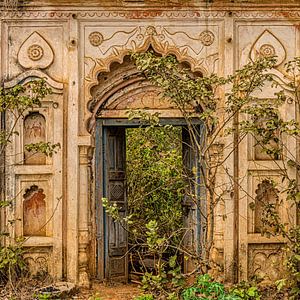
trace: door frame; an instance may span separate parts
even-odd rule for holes
[[[107,272],[106,267],[106,255],[108,251],[108,247],[105,236],[106,228],[106,224],[104,221],[106,218],[106,213],[102,203],[102,199],[106,193],[105,188],[106,172],[105,159],[103,158],[106,136],[105,127],[113,127],[136,128],[142,126],[148,127],[148,125],[143,123],[138,119],[133,119],[131,120],[123,118],[96,118],[95,137],[95,197],[96,239],[96,255],[95,259],[96,263],[96,278],[102,281],[107,279],[106,276]],[[197,239],[195,248],[197,252],[201,251],[200,246],[201,233],[204,229],[202,225],[204,218],[200,212],[201,208],[198,207],[196,211],[196,230],[195,235]],[[160,118],[159,125],[187,126],[187,121],[183,118],[174,117],[176,118]],[[203,131],[203,124],[197,118],[191,122],[200,126],[200,131]],[[199,193],[199,197],[202,197],[200,189],[200,183],[199,181],[197,189]],[[196,177],[200,178],[199,173]]]

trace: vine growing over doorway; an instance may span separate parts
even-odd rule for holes
[[[255,61],[249,63],[228,77],[221,77],[214,74],[207,76],[196,76],[179,63],[174,56],[161,57],[150,51],[145,53],[133,54],[132,57],[141,73],[154,84],[161,88],[161,96],[170,101],[174,106],[180,110],[186,122],[194,151],[199,152],[198,163],[200,182],[204,185],[206,192],[205,199],[200,199],[195,187],[200,183],[195,179],[193,183],[193,188],[190,196],[196,206],[201,210],[204,220],[200,251],[193,251],[185,248],[195,262],[195,272],[212,272],[216,269],[214,235],[217,222],[221,222],[228,217],[225,212],[218,214],[217,209],[229,199],[239,201],[239,193],[243,191],[252,201],[247,209],[252,210],[259,209],[264,212],[260,218],[260,234],[269,237],[273,235],[285,238],[287,246],[283,250],[287,258],[287,265],[290,272],[288,276],[278,283],[280,288],[285,285],[293,288],[289,294],[296,300],[299,294],[299,219],[295,220],[299,211],[299,188],[298,184],[299,158],[289,145],[299,144],[299,125],[296,120],[285,118],[282,107],[291,101],[295,103],[296,109],[299,115],[299,85],[300,59],[296,58],[285,65],[289,80],[288,89],[282,89],[276,77],[271,75],[276,65],[276,57],[260,57]],[[263,178],[261,184],[267,184],[268,189],[261,187],[264,192],[260,192],[259,196],[251,195],[242,185],[243,178],[238,178],[236,173],[231,170],[232,160],[241,145],[247,139],[252,141],[255,149],[266,156],[265,160],[270,161],[278,167],[276,175],[279,179],[275,181],[270,178]],[[206,138],[200,138],[195,125],[195,118],[205,126],[202,135]],[[279,206],[281,210],[288,207],[289,222],[287,224],[279,212]],[[261,97],[260,93],[268,85],[270,95]],[[199,205],[205,200],[206,206]],[[239,218],[238,211],[234,218]],[[271,185],[273,189],[269,191]]]
[[[199,164],[201,180],[206,190],[207,211],[201,212],[206,218],[204,237],[201,247],[201,261],[205,271],[209,267],[210,261],[209,256],[213,246],[213,235],[215,224],[215,209],[218,203],[224,200],[224,195],[233,191],[232,180],[222,184],[216,181],[219,172],[227,173],[226,160],[234,151],[233,144],[224,149],[224,140],[226,133],[234,134],[236,129],[233,125],[237,115],[247,103],[251,102],[254,98],[252,94],[263,85],[266,80],[270,80],[270,76],[263,72],[271,69],[275,64],[275,59],[263,59],[247,65],[233,75],[226,78],[220,77],[214,74],[202,77],[195,77],[179,64],[174,56],[158,57],[152,52],[146,53],[132,55],[138,67],[150,81],[162,88],[162,96],[167,98],[180,110],[187,123],[193,146],[199,154]],[[192,122],[196,118],[205,124],[205,139],[200,139]],[[226,85],[232,85],[231,91],[226,96],[226,102],[221,100],[221,89]],[[237,144],[245,138],[245,134],[237,136]]]

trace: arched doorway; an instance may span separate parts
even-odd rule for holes
[[[159,89],[148,81],[136,68],[129,58],[126,58],[122,64],[113,64],[109,73],[102,73],[99,77],[99,85],[93,89],[94,100],[89,106],[93,114],[91,126],[95,126],[96,148],[96,225],[97,229],[96,242],[96,273],[99,280],[121,281],[126,282],[128,278],[128,263],[127,254],[128,248],[126,231],[120,223],[116,222],[108,215],[103,207],[102,199],[107,197],[110,202],[115,203],[121,217],[126,217],[126,174],[125,170],[126,162],[126,153],[125,140],[126,128],[139,126],[139,120],[129,120],[127,112],[131,110],[145,110],[149,113],[159,112],[161,122],[182,127],[182,158],[186,169],[190,170],[190,175],[196,177],[191,181],[195,182],[200,180],[198,161],[198,154],[193,149],[185,121],[180,111],[169,101],[161,98]],[[200,207],[186,196],[183,204],[185,208],[184,222],[186,227],[191,228],[190,232],[185,237],[185,246],[195,253],[200,253],[199,243],[202,229],[201,224],[203,216],[200,212]],[[194,262],[190,260],[183,263],[183,270],[187,272],[194,270]],[[200,197],[200,181],[193,185],[194,193]],[[201,124],[197,124],[200,138]]]

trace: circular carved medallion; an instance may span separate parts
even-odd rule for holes
[[[206,30],[206,31],[201,32],[199,38],[201,42],[204,46],[209,46],[214,42],[215,38],[214,34],[210,31]]]
[[[275,49],[272,45],[268,44],[264,44],[260,47],[259,51],[260,55],[264,57],[271,57],[275,55],[276,53]]]
[[[39,60],[43,57],[44,53],[43,48],[40,46],[36,44],[35,44],[33,45],[32,45],[28,48],[27,53],[29,58],[34,61],[38,61]]]
[[[91,32],[89,36],[89,40],[91,44],[91,45],[96,47],[101,45],[104,39],[102,34],[99,32],[92,32],[92,34]]]
[[[140,41],[142,41],[144,39],[144,35],[140,34],[137,35],[137,40]]]
[[[165,39],[165,35],[161,34],[160,35],[159,33],[158,38],[160,41],[164,41]]]

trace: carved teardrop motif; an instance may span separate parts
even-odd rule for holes
[[[39,33],[35,31],[23,42],[19,50],[18,55],[18,60],[21,66],[27,69],[44,69],[48,67],[52,64],[54,58],[54,54],[52,49],[50,45]]]
[[[277,56],[277,61],[276,66],[280,65],[285,59],[286,57],[286,51],[283,45],[275,35],[268,30],[265,30],[256,40],[252,46],[250,52],[250,58],[253,62],[254,61],[259,57],[266,57]]]

